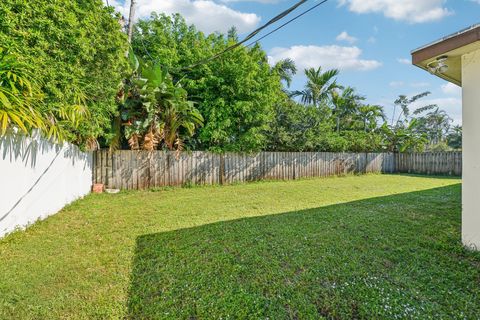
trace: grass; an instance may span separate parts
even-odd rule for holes
[[[267,182],[221,187],[209,187],[92,195],[69,206],[58,214],[36,224],[24,232],[17,232],[0,241],[0,319],[117,319],[121,318],[144,319],[306,319],[397,318],[440,319],[455,318],[480,319],[480,254],[465,250],[460,244],[460,179],[391,175],[367,175],[369,176],[307,180],[291,182]]]

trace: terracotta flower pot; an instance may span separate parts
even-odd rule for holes
[[[104,184],[93,184],[92,189],[93,193],[103,193],[104,189]]]

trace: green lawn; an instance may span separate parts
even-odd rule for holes
[[[423,319],[480,318],[480,254],[466,251],[460,244],[460,179],[391,175],[366,175],[368,176],[306,180],[290,182],[267,182],[221,187],[206,187],[92,195],[71,205],[58,214],[34,225],[25,232],[17,232],[0,241],[0,319],[122,319],[289,319],[414,318]]]

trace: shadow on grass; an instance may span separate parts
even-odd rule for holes
[[[457,317],[478,318],[480,314],[480,254],[465,251],[460,244],[460,184],[430,190],[382,197],[294,212],[222,222],[169,232],[145,235],[138,238],[132,269],[128,306],[129,318],[136,319],[307,319],[398,318]]]
[[[459,180],[463,177],[456,175],[450,174],[452,175],[444,174],[432,174],[412,173],[389,173],[389,175],[396,175],[406,177],[411,177],[416,178],[421,177],[433,179],[446,179]]]

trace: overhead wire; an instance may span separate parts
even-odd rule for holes
[[[224,54],[234,49],[253,38],[260,32],[264,29],[271,25],[280,20],[292,12],[300,6],[309,0],[303,0],[298,2],[294,5],[276,16],[263,25],[252,32],[248,35],[241,41],[234,44],[228,47],[216,54],[208,58],[203,59],[187,67],[181,69],[190,69],[218,58]]]
[[[208,63],[220,57],[226,53],[234,49],[247,42],[254,37],[260,32],[269,26],[280,20],[292,12],[300,6],[309,0],[302,0],[297,3],[286,10],[277,15],[266,23],[249,34],[243,40],[232,45],[217,53],[210,57],[203,59],[192,64],[188,66],[177,69],[179,71],[187,71],[200,65]],[[254,41],[244,46],[249,47],[257,43],[261,40],[267,37],[291,23],[296,20],[327,2],[329,0],[324,0],[299,14],[276,28]],[[151,60],[155,60],[148,51],[142,38],[141,40],[143,48],[148,56]]]
[[[298,15],[291,19],[286,22],[268,33],[256,40],[246,45],[246,47],[249,47],[272,34],[281,29],[287,25],[294,21],[313,10],[327,2],[329,0],[324,0],[313,6],[307,10]]]

